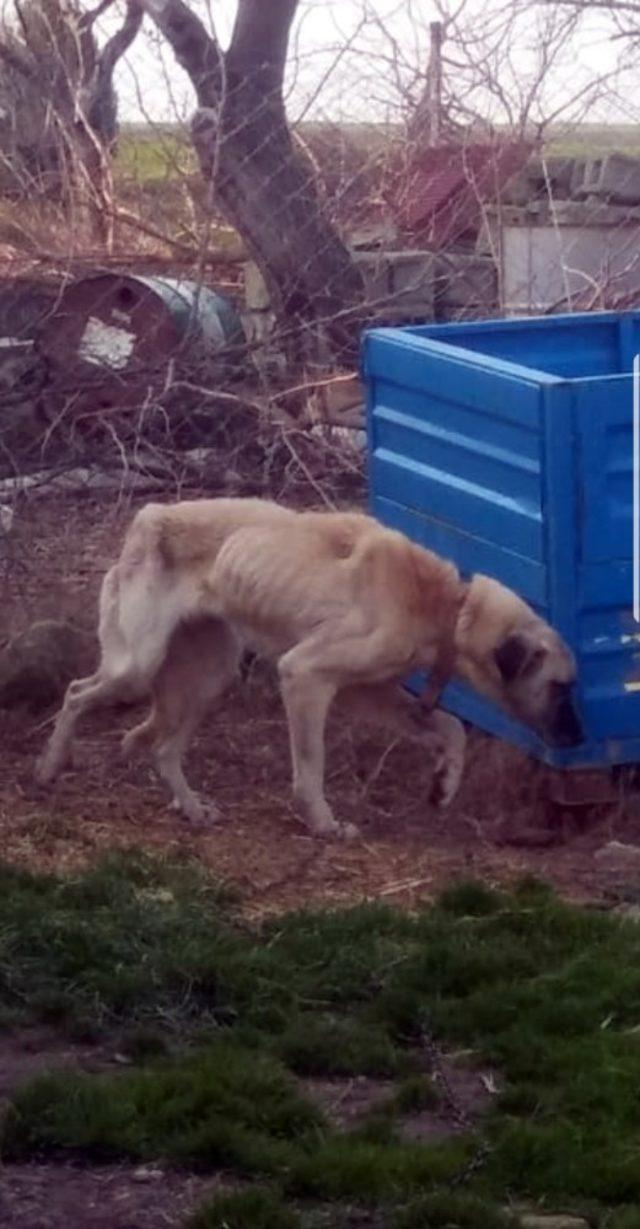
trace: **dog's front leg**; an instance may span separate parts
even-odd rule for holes
[[[322,631],[291,649],[279,660],[279,670],[281,689],[289,724],[295,799],[309,828],[317,835],[339,835],[349,839],[358,832],[353,825],[338,824],[324,796],[324,737],[328,711],[337,692],[350,679],[356,679],[371,672],[372,668],[380,669],[380,662],[390,657],[385,633],[376,632],[368,636],[346,629],[333,627]]]
[[[451,714],[438,710],[428,712],[421,708],[419,701],[410,695],[399,683],[380,683],[345,687],[338,695],[339,706],[369,724],[378,725],[423,744],[434,761],[434,773],[430,801],[442,808],[448,806],[458,792],[465,761],[466,736],[462,723]]]
[[[336,690],[334,685],[313,674],[288,668],[280,669],[282,695],[288,719],[292,764],[294,797],[304,822],[315,835],[323,836],[343,834],[344,828],[335,819],[324,795],[324,735],[327,715]]]

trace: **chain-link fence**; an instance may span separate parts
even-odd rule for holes
[[[105,0],[92,10],[65,0],[16,4],[6,0],[0,54],[0,502],[10,508],[17,494],[89,484],[91,489],[196,489],[301,494],[333,503],[360,497],[363,489],[363,406],[357,366],[360,333],[370,323],[409,325],[423,321],[633,305],[639,291],[640,147],[632,101],[638,43],[633,5],[438,3],[428,15],[412,0],[345,0],[345,4],[246,0],[217,6],[213,16],[195,0]]]

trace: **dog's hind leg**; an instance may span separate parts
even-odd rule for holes
[[[217,813],[215,806],[204,804],[190,787],[184,775],[182,761],[191,737],[213,701],[222,693],[237,675],[241,649],[238,639],[225,622],[209,619],[199,619],[180,625],[171,638],[165,660],[153,683],[153,708],[145,721],[128,733],[123,740],[123,752],[127,754],[144,746],[152,747],[157,770],[172,792],[172,805],[194,823],[216,819]]]
[[[449,805],[459,788],[465,761],[466,735],[462,723],[451,714],[438,710],[426,713],[416,700],[398,683],[381,683],[349,686],[339,692],[336,703],[338,710],[343,710],[367,723],[381,726],[396,734],[423,743],[433,761],[434,769],[430,801],[441,808]]]
[[[36,766],[36,781],[43,785],[52,783],[68,762],[73,737],[78,722],[86,713],[98,707],[125,702],[134,701],[140,697],[140,690],[128,677],[110,677],[100,669],[93,676],[72,682],[67,690],[64,701],[48,743]]]
[[[118,566],[109,570],[104,579],[100,597],[100,611],[99,634],[101,653],[100,665],[95,673],[85,678],[74,680],[69,686],[48,743],[36,766],[36,780],[41,784],[52,783],[68,761],[74,733],[80,719],[94,708],[122,702],[132,702],[142,697],[149,688],[152,676],[135,660],[120,623]]]

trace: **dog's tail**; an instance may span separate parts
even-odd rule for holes
[[[170,567],[174,561],[167,542],[163,519],[166,510],[162,504],[149,503],[135,514],[126,534],[120,559],[121,570],[125,572],[128,568],[135,572],[142,566],[152,561]]]
[[[147,505],[134,519],[127,535],[119,561],[105,576],[100,601],[100,639],[108,672],[136,679],[145,688],[152,680],[163,661],[171,635],[180,621],[192,613],[193,596],[187,586],[181,584],[163,548],[162,505]]]

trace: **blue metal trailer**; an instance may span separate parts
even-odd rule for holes
[[[581,314],[370,330],[363,343],[372,511],[382,521],[455,562],[463,574],[482,571],[511,586],[560,631],[576,653],[579,674],[578,701],[587,737],[582,747],[556,751],[459,684],[448,687],[442,704],[483,729],[508,739],[551,765],[581,767],[640,762],[640,626],[633,621],[633,393],[632,360],[640,351],[640,312]]]

